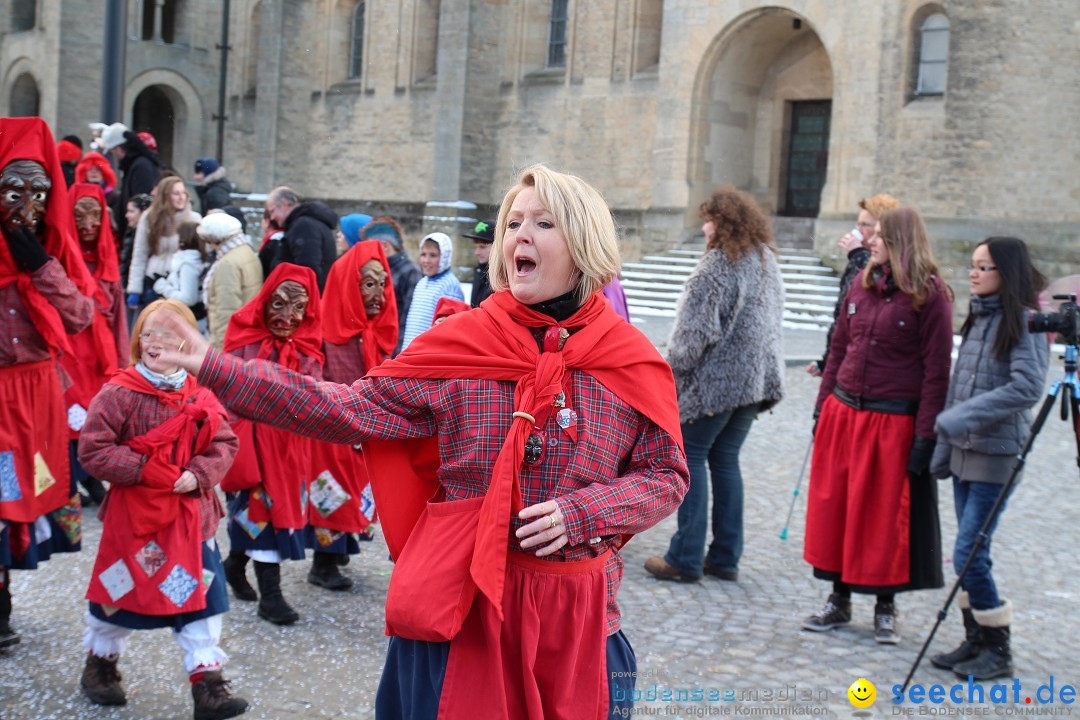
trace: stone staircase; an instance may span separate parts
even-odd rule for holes
[[[781,247],[779,261],[785,289],[784,323],[786,327],[798,328],[827,329],[832,321],[832,314],[838,294],[839,279],[831,269],[823,265],[813,251],[806,249]],[[701,251],[689,249],[676,249],[663,254],[645,256],[638,262],[624,263],[621,277],[631,314],[637,317],[674,317],[676,305],[685,282],[701,257]]]

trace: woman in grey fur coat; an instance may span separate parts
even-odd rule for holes
[[[707,251],[688,280],[678,308],[667,356],[676,380],[683,437],[691,479],[689,489],[678,512],[678,529],[665,556],[648,558],[645,569],[659,579],[695,582],[705,574],[735,582],[743,546],[743,486],[738,454],[756,415],[778,403],[784,394],[782,338],[783,288],[769,221],[750,196],[729,186],[717,190],[701,207]],[[709,484],[713,491],[712,521],[713,539],[706,554]]]

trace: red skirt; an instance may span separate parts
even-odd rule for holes
[[[312,526],[344,532],[363,533],[375,520],[375,510],[362,451],[346,445],[319,442],[314,444],[311,488],[309,492],[308,521]]]
[[[910,548],[911,502],[907,463],[914,436],[914,416],[855,410],[830,395],[824,403],[816,431],[809,486],[804,559],[818,570],[849,584],[881,589],[909,584],[911,563]]]
[[[493,605],[480,593],[459,634],[451,642],[439,705],[438,720],[517,718],[524,720],[602,720],[607,717],[609,693],[605,654],[607,626],[606,616],[607,596],[605,566],[611,554],[580,562],[564,563],[543,560],[511,550],[507,559],[507,574],[503,600],[505,621],[500,623]]]
[[[57,370],[52,360],[0,368],[0,520],[30,523],[40,516],[64,506],[71,497],[67,418]]]

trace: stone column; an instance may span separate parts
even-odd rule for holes
[[[256,192],[269,192],[276,184],[275,171],[281,71],[284,38],[283,31],[283,13],[282,0],[263,0],[260,11],[260,34],[258,50],[255,114],[255,129],[256,139],[253,188]]]
[[[154,0],[154,29],[152,41],[156,42],[163,42],[162,30],[164,9],[165,0]]]
[[[470,0],[443,0],[440,5],[438,36],[436,121],[433,184],[431,198],[437,201],[457,200],[461,192],[461,172],[469,40]]]

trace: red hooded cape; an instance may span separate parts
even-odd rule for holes
[[[259,342],[258,358],[267,359],[277,353],[277,363],[291,370],[300,370],[300,355],[314,358],[321,364],[325,361],[321,349],[320,295],[314,271],[306,267],[284,262],[272,271],[258,294],[231,317],[225,333],[224,352],[231,352]],[[269,506],[254,497],[249,501],[249,518],[255,522],[271,521],[277,530],[289,528],[298,529],[305,527],[306,517],[300,502],[302,486],[310,476],[312,440],[260,423],[258,427],[260,453],[256,453],[255,426],[251,421],[241,418],[231,425],[239,440],[238,454],[222,483],[222,489],[229,492],[252,488],[261,483],[272,501]],[[264,310],[277,286],[288,280],[299,282],[308,291],[309,299],[303,322],[287,340],[278,340],[265,324]]]
[[[646,337],[618,316],[600,293],[595,293],[575,314],[562,323],[520,304],[507,290],[492,294],[476,310],[451,316],[440,325],[419,335],[404,354],[368,371],[371,376],[516,380],[514,410],[531,415],[541,427],[550,413],[555,396],[569,388],[567,381],[570,370],[584,371],[652,421],[683,446],[674,380],[670,368]],[[377,505],[390,553],[397,558],[425,505],[439,487],[434,473],[440,458],[436,438],[419,441],[384,441],[363,443]],[[515,415],[493,470],[482,510],[469,574],[501,615],[510,517],[522,508],[519,483],[525,441],[534,426],[529,420]],[[541,353],[529,327],[547,327],[549,337],[562,327],[581,328],[569,336],[561,350]]]
[[[364,367],[370,369],[392,354],[397,344],[399,330],[396,299],[389,282],[391,277],[388,263],[380,243],[376,241],[360,241],[333,263],[328,275],[322,298],[323,332],[326,342],[341,345],[357,335],[361,336]],[[388,286],[380,312],[373,318],[367,318],[360,289],[361,268],[372,259],[377,259],[386,271]]]
[[[71,377],[73,384],[66,394],[69,405],[79,403],[84,409],[89,407],[89,402],[121,364],[118,354],[118,334],[127,335],[126,318],[122,312],[111,318],[105,316],[113,310],[116,293],[121,293],[119,263],[103,189],[96,184],[76,183],[69,191],[72,218],[74,218],[74,206],[80,198],[89,197],[97,201],[102,209],[102,221],[95,249],[88,250],[79,245],[83,262],[95,264],[93,297],[95,308],[92,326],[70,338],[72,353],[61,356],[60,363]],[[107,291],[104,283],[110,283],[112,292]]]
[[[82,260],[68,197],[68,192],[51,132],[44,121],[37,117],[0,118],[0,170],[16,160],[27,160],[37,162],[43,166],[52,183],[47,204],[42,242],[48,255],[59,260],[66,273],[81,293],[88,297],[93,297],[95,283]],[[0,288],[15,283],[35,326],[55,356],[60,351],[70,352],[71,348],[59,313],[33,284],[29,273],[21,270],[10,255],[6,239],[0,237]]]
[[[110,188],[116,187],[117,179],[114,170],[106,157],[98,152],[91,151],[86,153],[77,164],[75,170],[75,179],[76,183],[87,183],[87,172],[90,167],[96,167],[102,172],[105,187]]]

